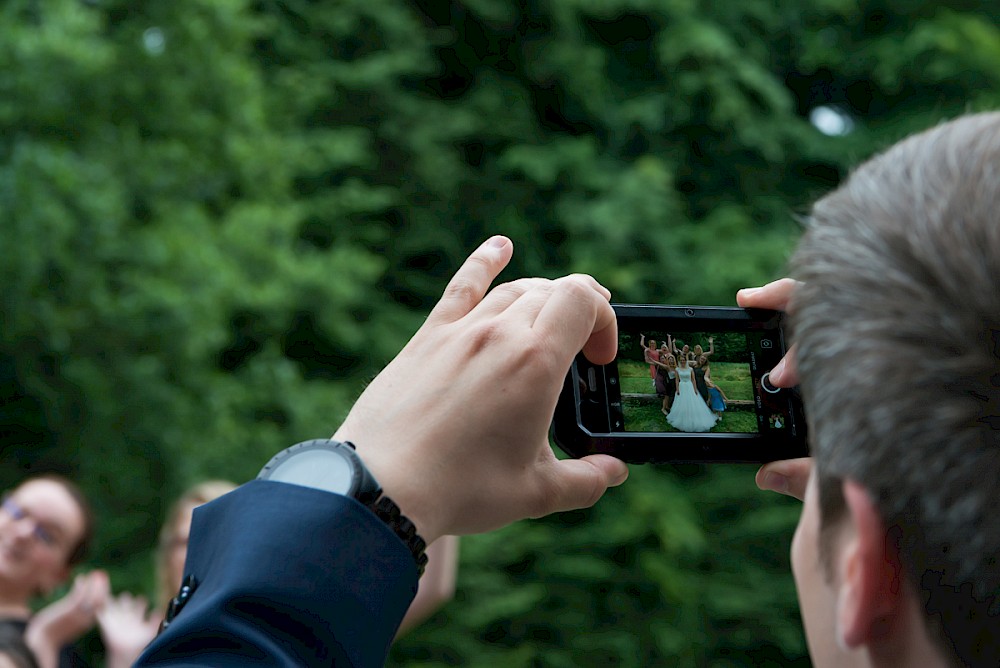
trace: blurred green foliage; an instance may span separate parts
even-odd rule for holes
[[[206,476],[247,480],[272,453],[290,442],[331,433],[361,387],[406,341],[467,251],[494,232],[512,236],[517,252],[507,276],[593,272],[621,301],[732,304],[734,289],[778,277],[797,234],[794,217],[843,177],[849,165],[916,128],[998,103],[1000,36],[994,2],[745,0],[739,3],[687,0],[363,1],[257,0],[9,0],[0,7],[0,479],[6,486],[33,472],[57,469],[78,479],[94,499],[102,522],[93,563],[110,567],[117,588],[150,590],[149,551],[169,499]],[[464,541],[457,600],[397,645],[390,661],[413,666],[783,665],[807,663],[786,556],[796,506],[754,491],[748,467],[635,469],[631,481],[593,509],[535,521]],[[818,108],[835,122],[824,135],[808,119]]]

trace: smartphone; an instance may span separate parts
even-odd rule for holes
[[[719,307],[616,304],[619,345],[616,360],[607,365],[595,365],[580,354],[570,369],[556,407],[552,429],[553,441],[574,458],[604,452],[631,463],[682,462],[760,462],[807,456],[806,423],[798,390],[780,389],[769,383],[767,375],[785,353],[786,342],[782,324],[784,314],[778,311]]]

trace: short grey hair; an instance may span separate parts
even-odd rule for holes
[[[843,510],[839,481],[848,477],[868,489],[888,529],[898,538],[903,563],[915,591],[926,601],[928,628],[958,665],[1000,665],[1000,364],[1000,112],[968,115],[908,138],[860,166],[839,189],[815,203],[807,230],[793,259],[793,275],[802,281],[792,303],[799,367],[820,491],[821,524],[829,526]]]

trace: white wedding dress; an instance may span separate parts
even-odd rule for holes
[[[718,418],[707,405],[692,382],[692,371],[690,367],[676,369],[679,386],[679,395],[675,396],[671,409],[666,418],[669,424],[680,431],[687,432],[707,432],[716,424]]]

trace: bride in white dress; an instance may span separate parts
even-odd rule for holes
[[[689,367],[685,358],[680,357],[676,370],[676,393],[672,407],[667,417],[668,423],[676,429],[685,432],[705,432],[710,430],[716,423],[719,418],[715,415],[702,398],[697,389],[691,367]]]

